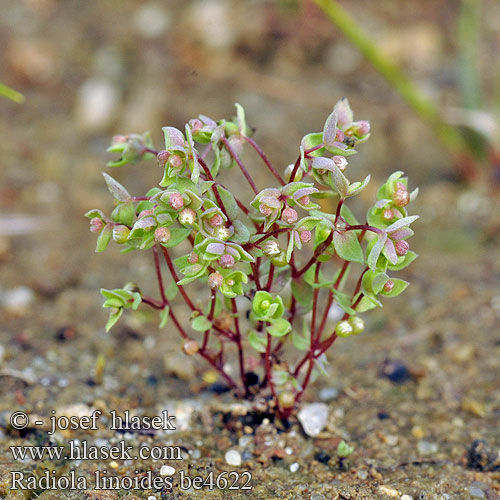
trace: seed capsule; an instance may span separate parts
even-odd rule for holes
[[[396,253],[398,256],[402,256],[406,255],[409,249],[409,245],[406,241],[402,240],[395,242],[395,249]]]
[[[384,285],[383,290],[385,291],[383,292],[389,293],[391,292],[394,286],[394,282],[392,280],[388,280]]]
[[[292,408],[295,402],[295,398],[292,392],[288,391],[284,391],[279,394],[278,399],[279,403],[282,408]]]
[[[307,230],[304,230],[299,233],[299,236],[302,243],[306,243],[310,241],[312,239],[312,235],[311,231]]]
[[[296,222],[298,218],[298,214],[297,214],[296,210],[290,207],[286,207],[283,211],[281,215],[281,219],[286,223],[288,224],[292,224]]]
[[[169,205],[175,210],[179,210],[183,208],[184,204],[184,200],[181,194],[176,192],[171,194],[169,198]]]
[[[183,349],[184,353],[190,356],[196,354],[199,350],[199,345],[197,341],[192,339],[188,339],[190,340],[186,340],[183,346]]]
[[[188,262],[191,264],[195,264],[197,263],[199,259],[198,255],[194,252],[193,252],[189,255],[188,260]]]
[[[228,254],[223,254],[219,260],[219,264],[220,264],[222,268],[231,268],[235,265],[235,260],[233,256]]]
[[[162,168],[164,167],[170,155],[170,153],[166,150],[161,150],[157,155],[157,159],[158,165]]]
[[[394,214],[392,210],[390,209],[385,209],[383,212],[382,216],[384,220],[389,221],[393,219],[394,218]]]
[[[270,257],[277,255],[280,253],[280,248],[278,243],[274,240],[269,240],[263,243],[263,250],[264,254]]]
[[[350,336],[353,332],[353,328],[350,323],[346,320],[342,321],[340,321],[337,325],[335,331],[338,337],[346,337]]]
[[[223,281],[223,277],[220,273],[216,272],[212,272],[208,277],[208,284],[211,289],[216,289],[220,287],[222,285]]]
[[[267,206],[263,204],[260,204],[259,209],[260,212],[266,217],[271,215],[272,213],[272,209]]]
[[[352,334],[356,335],[361,333],[363,331],[365,327],[364,320],[361,318],[357,316],[352,316],[348,321],[352,328]]]
[[[217,214],[210,218],[208,222],[210,226],[214,228],[220,226],[224,223],[224,219],[223,218],[220,214]]]
[[[117,243],[122,244],[126,242],[130,232],[129,228],[123,225],[118,225],[113,228],[112,235],[113,240]]]
[[[154,237],[156,243],[166,243],[170,240],[171,234],[169,229],[165,227],[160,227],[155,230]]]
[[[98,233],[103,229],[104,225],[103,221],[100,218],[96,217],[91,219],[90,224],[90,231],[94,233]]]

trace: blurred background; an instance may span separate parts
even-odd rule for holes
[[[255,137],[279,170],[295,160],[302,135],[320,130],[337,99],[347,96],[357,118],[371,121],[372,137],[350,161],[354,181],[372,172],[372,182],[359,201],[362,214],[372,201],[376,188],[394,170],[403,170],[421,193],[412,211],[421,214],[412,246],[422,257],[401,275],[413,283],[408,292],[369,317],[370,332],[366,338],[342,345],[335,370],[350,374],[346,384],[366,384],[365,373],[351,374],[352,364],[365,367],[374,362],[373,374],[389,359],[401,359],[409,377],[421,379],[422,398],[445,399],[450,408],[472,418],[497,418],[500,406],[493,389],[498,373],[500,298],[498,159],[500,5],[496,0],[422,0],[418,2],[352,0],[341,2],[386,62],[396,65],[453,128],[457,142],[447,141],[431,119],[398,95],[394,82],[388,81],[312,0],[174,0],[89,2],[82,0],[0,0],[0,81],[21,92],[27,100],[21,105],[0,97],[0,316],[0,365],[47,377],[46,392],[57,377],[60,389],[79,379],[82,398],[96,396],[82,374],[93,375],[99,353],[108,355],[108,388],[136,377],[162,377],[166,371],[189,383],[195,371],[184,358],[163,360],[165,350],[154,322],[141,326],[148,317],[130,317],[113,336],[102,333],[106,318],[97,289],[119,287],[130,279],[146,285],[152,270],[148,257],[119,256],[116,246],[103,254],[94,254],[95,240],[83,215],[91,207],[111,211],[111,201],[101,174],[111,156],[105,152],[113,135],[150,130],[159,149],[164,125],[179,127],[200,113],[216,119],[234,116],[235,101],[245,106],[248,123],[256,128]],[[160,172],[154,162],[112,172],[136,196],[160,180]],[[1,387],[16,402],[17,381]],[[63,389],[58,397],[70,401],[73,396]],[[348,356],[363,344],[355,360]],[[246,161],[256,163],[257,159],[249,154]]]

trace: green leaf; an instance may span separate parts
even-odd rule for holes
[[[226,189],[220,186],[217,186],[217,190],[219,191],[220,196],[225,208],[228,215],[230,219],[237,219],[239,215],[239,209],[233,194]]]
[[[246,134],[246,130],[247,128],[245,118],[245,113],[244,109],[240,104],[236,103],[235,102],[235,106],[237,110],[237,116],[238,128],[241,136],[245,136]]]
[[[364,261],[363,251],[359,242],[357,234],[353,231],[347,231],[343,233],[334,230],[333,239],[333,244],[338,255],[345,260],[353,262],[363,263]]]
[[[107,224],[103,229],[99,235],[97,239],[96,252],[103,252],[107,247],[112,237],[112,226],[111,224]]]
[[[344,203],[341,208],[340,214],[349,225],[355,225],[359,224],[359,223],[350,208]]]
[[[233,225],[235,232],[232,238],[232,240],[240,244],[244,244],[248,242],[250,238],[250,231],[244,223],[237,219],[233,219]]]
[[[103,173],[104,178],[109,190],[114,197],[118,200],[123,202],[127,202],[131,200],[131,197],[127,190],[118,182],[109,175],[107,173]]]
[[[401,257],[398,258],[398,262],[394,265],[393,265],[389,263],[388,265],[388,269],[394,271],[398,271],[405,268],[411,264],[418,256],[415,252],[411,251],[408,251],[405,256]]]
[[[24,95],[13,89],[2,83],[0,83],[0,96],[3,96],[19,104],[24,103],[25,99]]]
[[[370,174],[361,182],[355,182],[350,185],[348,191],[347,197],[351,197],[356,195],[360,193],[368,184],[371,178]]]
[[[292,280],[291,286],[293,295],[299,304],[305,308],[305,309],[310,310],[312,306],[313,298],[313,290],[311,286],[305,282],[302,278]]]
[[[169,314],[170,310],[169,306],[165,306],[160,312],[160,319],[159,328],[164,328],[167,324],[169,318]]]
[[[294,330],[292,330],[291,338],[292,342],[292,343],[296,349],[303,351],[307,351],[310,347],[310,340],[304,337]]]
[[[100,220],[105,220],[106,218],[105,214],[100,210],[98,209],[93,209],[89,211],[83,216],[90,218],[90,219],[97,218],[102,219]]]
[[[347,197],[349,192],[349,181],[335,164],[333,164],[330,175],[327,177],[332,180],[327,184],[338,192],[338,194],[343,198]]]
[[[280,319],[273,320],[270,326],[269,325],[266,329],[269,334],[274,337],[281,337],[286,335],[292,328],[290,322],[282,318],[278,318]]]
[[[355,312],[351,307],[351,298],[350,296],[335,289],[331,289],[335,297],[337,303],[340,308],[345,312],[349,314],[355,314]]]
[[[117,322],[120,318],[123,312],[123,308],[118,308],[114,310],[111,310],[105,328],[106,332],[110,332],[109,331]]]
[[[377,240],[371,249],[367,258],[367,264],[370,269],[375,270],[377,269],[377,262],[380,255],[384,247],[385,243],[387,239],[387,234],[384,233],[383,235],[379,235]]]
[[[263,336],[259,334],[254,330],[252,330],[249,335],[248,340],[251,347],[255,350],[260,353],[265,353],[266,351],[266,340]]]
[[[111,215],[112,220],[120,224],[123,224],[127,226],[132,226],[134,221],[135,213],[135,207],[133,201],[121,203],[116,206]]]
[[[177,295],[179,290],[177,284],[172,280],[169,285],[166,289],[165,291],[165,295],[168,301],[170,301],[174,300]]]
[[[194,318],[191,322],[191,326],[195,331],[204,332],[211,329],[212,325],[212,321],[211,323],[206,316],[201,315]]]

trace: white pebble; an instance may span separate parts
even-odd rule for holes
[[[120,97],[118,88],[107,79],[94,77],[87,80],[81,85],[78,91],[76,103],[75,114],[78,125],[86,132],[101,132],[111,125],[118,111]]]
[[[298,471],[299,467],[300,467],[298,463],[294,462],[296,463],[291,464],[290,467],[290,471],[293,473]]]
[[[306,434],[312,437],[316,436],[323,430],[326,425],[328,414],[328,406],[323,403],[313,403],[307,405],[302,408],[298,415],[298,418]]]
[[[240,466],[242,461],[241,456],[239,452],[235,450],[229,450],[225,455],[225,459],[227,464],[235,466]]]
[[[20,313],[25,312],[34,299],[34,292],[29,288],[25,286],[19,286],[8,291],[3,295],[2,300],[2,304],[5,309],[11,312],[16,313]]]
[[[157,499],[156,497],[151,495],[152,496],[148,496],[148,500],[157,500]]]
[[[400,500],[413,500],[413,497],[409,495],[405,494],[406,495],[402,495]]]
[[[169,14],[165,10],[161,3],[147,3],[147,4],[140,6],[133,15],[133,24],[136,31],[139,35],[145,38],[152,39],[157,38],[165,34],[171,24],[171,20]]]
[[[175,474],[175,468],[172,467],[168,465],[163,465],[160,469],[160,475],[163,476],[171,476]]]

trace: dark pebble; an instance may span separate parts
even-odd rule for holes
[[[226,385],[225,384],[217,382],[207,387],[207,390],[216,394],[221,394],[229,392],[232,389]]]
[[[386,412],[385,411],[381,411],[377,413],[377,418],[380,420],[385,420],[390,419],[390,415]]]
[[[403,362],[396,360],[389,360],[384,363],[382,370],[382,375],[387,378],[392,382],[398,384],[403,384],[411,380],[411,374],[407,366]]]
[[[314,456],[315,460],[324,464],[327,464],[329,461],[331,457],[329,454],[322,450],[316,452]]]
[[[470,468],[483,471],[500,470],[500,463],[496,463],[496,455],[489,447],[486,441],[482,440],[475,440],[471,445],[467,451],[467,466]]]
[[[256,373],[252,372],[247,372],[245,375],[245,377],[246,383],[248,387],[254,386],[258,384],[259,384],[259,377]]]

